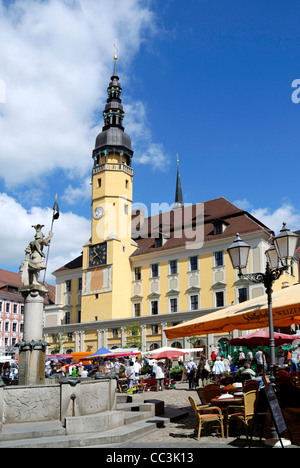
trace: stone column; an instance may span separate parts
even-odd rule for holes
[[[101,348],[102,344],[102,331],[103,330],[99,329],[97,331],[97,350]]]
[[[142,325],[141,326],[141,336],[142,348],[142,352],[146,352],[147,343],[146,342],[146,325],[144,324]]]
[[[81,338],[80,341],[80,351],[83,352],[85,351],[84,346],[85,348],[85,333],[86,332],[82,331],[80,333]]]
[[[48,291],[46,288],[40,285],[30,285],[18,289],[25,299],[24,316],[24,329],[23,342],[16,344],[19,348],[19,385],[43,385],[45,382],[45,354],[48,343],[43,341],[43,322],[44,298]]]
[[[163,322],[165,323],[161,323],[162,333],[161,331],[162,335],[162,347],[168,346],[167,345],[167,339],[164,331],[167,327],[167,323]]]

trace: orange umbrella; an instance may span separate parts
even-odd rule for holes
[[[230,331],[235,329],[244,330],[267,328],[269,324],[268,307],[267,298],[265,295],[257,298],[222,309],[202,316],[195,319],[167,329],[165,331],[167,338],[172,339],[181,337]],[[300,324],[300,283],[273,293],[272,297],[273,301],[273,314],[274,326],[279,327],[288,326],[292,324]]]

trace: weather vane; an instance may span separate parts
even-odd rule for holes
[[[114,45],[115,51],[114,60],[117,60],[118,56],[117,55],[117,39],[115,39],[115,41]]]

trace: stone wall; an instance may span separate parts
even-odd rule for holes
[[[112,379],[105,380],[96,380],[82,381],[74,386],[67,383],[62,383],[53,385],[0,387],[0,431],[4,424],[8,424],[34,422],[44,422],[48,421],[59,420],[64,424],[65,418],[95,415],[116,410],[116,380]]]

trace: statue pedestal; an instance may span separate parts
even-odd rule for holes
[[[43,324],[44,302],[44,298],[48,291],[44,286],[38,284],[23,287],[19,289],[25,300],[24,317],[24,331],[23,342],[16,344],[19,348],[19,385],[43,385],[45,382],[45,352],[48,344],[43,341]]]

